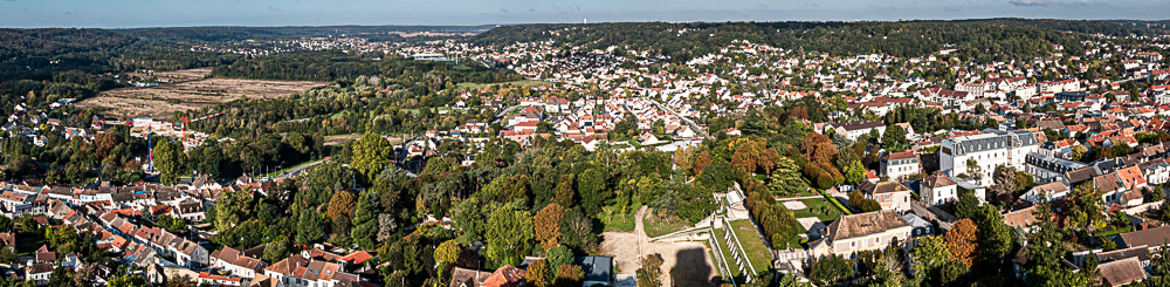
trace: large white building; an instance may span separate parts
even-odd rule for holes
[[[1038,151],[1038,145],[1036,137],[1033,133],[1023,130],[1009,131],[986,129],[981,134],[944,139],[939,150],[939,169],[951,176],[966,174],[970,177],[981,179],[977,183],[985,186],[990,185],[995,168],[1002,165],[1007,165],[1020,171],[1024,169],[1026,154]],[[976,166],[967,166],[973,162]],[[969,174],[976,171],[980,174]]]
[[[880,121],[854,121],[852,122],[838,123],[830,124],[825,127],[825,133],[827,134],[829,130],[834,130],[835,133],[849,140],[856,141],[863,135],[867,135],[876,130],[878,136],[884,134],[886,128],[885,124]]]

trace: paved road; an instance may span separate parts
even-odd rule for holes
[[[321,164],[326,160],[322,159],[317,161],[305,164],[282,172],[278,175],[277,175],[276,179],[284,179],[298,176],[305,170],[309,168]]]
[[[692,130],[698,133],[705,138],[709,138],[710,136],[705,129],[702,128],[691,120],[672,109],[667,107],[656,101],[651,100],[650,102],[654,104],[658,108],[673,114],[679,117],[682,121],[690,126]]]
[[[517,105],[511,106],[496,114],[495,116],[489,124],[497,122],[502,119],[503,119],[503,117],[517,109],[530,106],[532,106],[535,104],[519,104]]]

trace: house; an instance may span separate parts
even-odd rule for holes
[[[1157,252],[1164,243],[1170,240],[1170,226],[1163,226],[1160,227],[1137,231],[1128,232],[1119,234],[1122,243],[1127,247],[1147,246],[1150,252],[1153,253]]]
[[[523,282],[525,271],[511,265],[506,265],[499,268],[485,279],[480,285],[480,287],[518,287],[523,286]]]
[[[455,267],[452,271],[452,276],[448,287],[479,287],[481,283],[485,281],[492,273],[484,271]]]
[[[208,272],[200,272],[198,277],[196,281],[201,286],[205,285],[214,286],[241,286],[242,279],[238,277],[231,276],[227,276],[211,274]]]
[[[583,286],[612,286],[613,278],[612,272],[613,268],[613,258],[604,256],[589,256],[579,258],[577,263],[581,266],[585,277],[582,278]]]
[[[173,241],[173,245],[166,247],[167,251],[174,254],[177,264],[188,267],[199,267],[207,265],[209,254],[206,249],[195,242],[185,239],[180,238]]]
[[[911,236],[912,241],[911,246],[917,246],[917,240],[919,237],[933,235],[935,231],[934,224],[913,213],[907,213],[901,216],[913,228]]]
[[[40,286],[45,286],[49,284],[50,276],[54,268],[52,264],[34,264],[25,268],[25,280],[33,281],[35,285]]]
[[[1119,169],[1113,172],[1093,178],[1093,183],[1098,190],[1102,192],[1102,197],[1105,202],[1117,204],[1128,207],[1139,205],[1144,201],[1144,197],[1143,192],[1148,186],[1139,167],[1132,166],[1127,168]]]
[[[253,278],[257,274],[262,274],[265,267],[267,267],[267,263],[263,262],[262,260],[245,255],[241,252],[225,245],[223,248],[212,252],[209,257],[210,261],[209,265],[213,268],[218,268],[234,276],[244,278]]]
[[[1040,221],[1036,216],[1036,214],[1040,205],[1031,205],[1030,207],[1008,212],[1003,214],[1005,224],[1012,227],[1027,231],[1031,231],[1032,230],[1031,226]]]
[[[920,182],[919,192],[921,200],[925,203],[932,205],[941,205],[950,202],[958,201],[957,189],[958,185],[952,180],[940,171],[937,171]]]
[[[843,216],[829,225],[827,237],[821,242],[809,243],[817,256],[837,255],[849,258],[857,252],[873,250],[883,250],[893,242],[910,238],[913,230],[912,226],[896,212],[892,210],[877,211]]]
[[[360,283],[360,277],[354,274],[345,272],[340,264],[326,261],[308,258],[300,254],[293,255],[265,268],[263,275],[271,278],[281,286],[298,287],[331,287],[341,285],[347,286]]]
[[[918,155],[911,150],[895,152],[886,156],[881,159],[880,166],[881,176],[884,176],[892,180],[899,181],[911,176],[918,174],[922,171],[922,165]]]
[[[1066,197],[1069,195],[1070,189],[1068,185],[1060,181],[1055,181],[1044,184],[1037,185],[1021,196],[1022,199],[1037,204],[1041,203],[1042,199],[1049,201],[1061,199]]]
[[[1100,264],[1097,269],[1101,276],[1101,283],[1106,286],[1119,286],[1142,281],[1148,277],[1136,256],[1124,259]]]
[[[1025,158],[1027,154],[1038,151],[1038,142],[1034,133],[1025,130],[1007,131],[992,129],[986,129],[980,134],[948,138],[943,140],[939,152],[939,169],[951,176],[966,174],[970,177],[980,179],[976,184],[988,186],[992,183],[992,175],[997,166],[1006,165],[1020,170],[1024,169]]]
[[[861,190],[868,198],[876,200],[881,206],[883,210],[892,210],[902,212],[910,210],[911,190],[900,182],[887,181],[878,183],[864,182],[859,186]]]

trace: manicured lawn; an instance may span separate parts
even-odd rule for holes
[[[822,198],[815,198],[813,199],[802,199],[798,201],[806,205],[806,209],[792,210],[794,215],[796,218],[815,217],[823,221],[828,222],[835,220],[841,216],[841,211],[831,203],[828,199]],[[782,204],[780,201],[776,204]]]
[[[604,226],[604,231],[623,232],[629,232],[635,230],[635,223],[634,218],[635,212],[631,211],[626,214],[615,214],[612,216],[607,216],[604,214],[600,217]]]
[[[714,230],[715,234],[714,235],[718,245],[718,251],[714,252],[721,252],[722,256],[727,262],[732,277],[738,277],[741,273],[738,265],[733,258],[724,240],[726,232],[724,228],[715,228]],[[715,248],[712,248],[713,252]],[[717,264],[719,262],[714,262]]]
[[[769,254],[765,244],[760,237],[753,224],[748,220],[738,220],[729,222],[743,247],[743,249],[756,272],[762,272],[767,270],[772,264],[771,255]]]
[[[666,218],[662,218],[648,214],[643,220],[644,227],[648,237],[652,238],[684,230],[693,225],[687,223],[683,220],[676,217]]]

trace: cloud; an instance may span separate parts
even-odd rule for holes
[[[501,13],[505,13],[506,14],[511,12],[507,9],[503,8],[499,8],[499,10]]]
[[[1008,2],[1013,5],[1018,6],[1039,6],[1062,5],[1071,5],[1088,4],[1090,0],[1009,0]]]
[[[270,6],[266,6],[267,9],[272,11],[280,13],[285,11],[281,8],[269,5]]]

